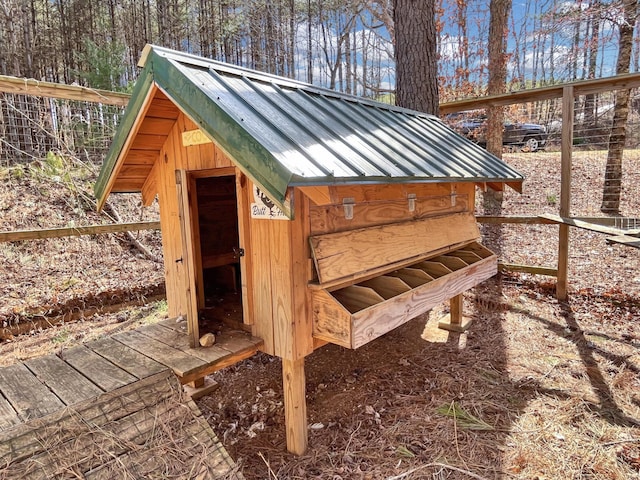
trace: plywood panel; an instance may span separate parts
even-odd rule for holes
[[[357,203],[353,206],[353,218],[349,219],[345,218],[344,205],[312,206],[310,210],[311,226],[311,235],[317,235],[327,233],[338,232],[371,226],[421,219],[439,215],[469,211],[470,207],[469,197],[465,194],[457,196],[454,203],[450,195],[425,197],[415,199],[414,211],[409,211],[409,199],[388,200]]]
[[[352,342],[353,348],[357,348],[403,324],[439,304],[473,287],[482,281],[497,273],[497,258],[491,257],[464,269],[428,283],[411,291],[388,300],[378,307],[365,310],[354,315],[352,335]]]
[[[320,282],[325,283],[354,275],[422,255],[426,252],[435,251],[444,247],[478,239],[480,235],[475,219],[471,213],[458,213],[452,215],[430,218],[417,221],[366,228],[311,237],[311,245]]]
[[[417,183],[415,184],[392,184],[331,186],[330,191],[332,203],[339,204],[343,203],[344,198],[353,198],[356,203],[380,200],[394,200],[406,198],[410,194],[414,194],[418,197],[449,195],[451,192],[450,183]]]

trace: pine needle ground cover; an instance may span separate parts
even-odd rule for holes
[[[465,312],[475,320],[467,334],[452,334],[434,328],[444,306],[355,351],[327,345],[306,359],[310,450],[300,458],[286,454],[280,361],[262,354],[211,377],[221,386],[197,404],[248,479],[469,479],[640,479],[640,250],[606,244],[602,234],[571,229],[570,301],[561,304],[554,297],[554,279],[524,274],[502,274],[465,296]],[[41,314],[57,306],[82,310],[97,293],[133,291],[162,281],[162,264],[143,258],[121,234],[0,245],[2,276],[0,311],[4,315]],[[96,313],[71,322],[0,341],[0,363],[5,364],[70,347],[82,341],[162,318],[167,308],[160,301],[111,313]],[[8,170],[5,174],[1,199],[3,229],[56,226],[78,221],[78,204],[63,188]],[[559,153],[543,152],[536,154],[507,154],[504,158],[527,176],[523,195],[505,193],[503,215],[557,213],[559,193]],[[485,241],[506,262],[553,266],[556,260],[557,225],[510,225],[496,231],[484,227]],[[577,152],[574,157],[572,214],[598,215],[605,157],[601,152]],[[623,216],[637,216],[640,211],[640,152],[630,150],[625,157]],[[134,199],[129,207],[117,205],[124,220],[155,219],[148,211],[142,214]],[[141,236],[140,241],[159,254],[159,238]],[[82,222],[99,223],[87,207]]]

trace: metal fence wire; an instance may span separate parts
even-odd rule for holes
[[[124,111],[123,107],[93,102],[41,97],[30,95],[0,93],[0,165],[7,166],[43,159],[50,153],[75,158],[98,166],[102,162],[111,142],[118,123]]]

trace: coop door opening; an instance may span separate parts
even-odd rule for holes
[[[196,185],[198,212],[197,216],[202,270],[200,281],[202,286],[199,298],[201,317],[204,321],[222,321],[226,323],[243,323],[241,289],[241,278],[240,257],[242,253],[239,242],[238,213],[235,175],[196,178]]]

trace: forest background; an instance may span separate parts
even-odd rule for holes
[[[124,91],[134,83],[137,75],[136,63],[145,44],[152,43],[324,86],[348,93],[392,101],[395,77],[392,0],[110,0],[95,2],[88,0],[0,0],[0,74]],[[508,21],[507,44],[507,89],[511,90],[616,74],[620,25],[625,23],[622,1],[517,0],[513,2]],[[488,70],[489,2],[477,0],[436,0],[436,21],[440,102],[486,93]],[[640,70],[640,45],[637,28],[633,37],[630,71]]]

